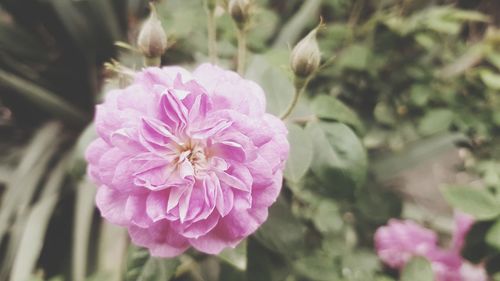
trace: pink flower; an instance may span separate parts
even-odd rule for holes
[[[416,256],[421,256],[426,258],[431,264],[435,277],[436,281],[488,281],[487,273],[484,268],[480,266],[475,266],[462,259],[460,252],[465,237],[470,228],[473,223],[472,219],[466,215],[459,214],[456,218],[456,227],[453,238],[453,247],[449,250],[445,250],[438,247],[437,243],[438,241],[436,233],[417,224],[411,221],[404,221],[393,219],[390,220],[387,226],[382,226],[376,231],[374,239],[377,252],[380,259],[389,266],[396,269],[402,269],[410,259]]]
[[[454,221],[455,219],[455,227],[453,235],[452,243],[452,247],[455,251],[460,252],[462,249],[464,245],[467,234],[475,222],[473,217],[467,214],[466,214],[459,212],[455,212]]]
[[[378,229],[377,230],[374,237],[376,250],[378,255],[382,261],[392,268],[399,269],[403,267],[414,256],[426,256],[437,248],[437,243],[438,239],[436,234],[432,231],[421,226],[409,220],[404,221],[393,219],[391,219],[387,226],[383,226]]]
[[[288,156],[287,129],[279,119],[265,112],[265,97],[263,91],[256,83],[242,78],[237,74],[205,63],[191,73],[181,67],[148,68],[137,74],[134,83],[125,89],[115,90],[108,93],[104,103],[97,106],[95,122],[99,138],[92,142],[86,152],[89,176],[99,186],[96,197],[96,203],[103,217],[112,223],[127,227],[132,240],[137,245],[147,247],[153,256],[172,257],[180,254],[191,246],[204,253],[217,254],[227,247],[234,247],[243,239],[254,232],[267,218],[269,206],[275,201],[281,189],[284,164]]]

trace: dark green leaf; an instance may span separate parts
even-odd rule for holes
[[[290,266],[287,260],[283,256],[271,251],[265,247],[256,239],[250,237],[248,240],[248,248],[247,252],[248,268],[246,272],[247,281],[261,281],[265,280],[274,281],[280,281],[285,280],[290,270]]]

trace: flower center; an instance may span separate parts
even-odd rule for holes
[[[180,154],[179,159],[181,161],[188,160],[191,164],[196,175],[199,171],[205,170],[207,166],[208,163],[207,158],[205,152],[203,148],[200,144],[196,144],[190,143],[188,145],[184,147]]]

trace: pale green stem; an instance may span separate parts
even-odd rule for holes
[[[281,120],[284,120],[290,116],[296,106],[301,95],[302,95],[306,88],[308,83],[309,83],[310,78],[301,78],[295,77],[294,80],[295,91],[294,96],[291,102],[288,107],[282,115],[280,116]]]
[[[247,45],[246,40],[247,42],[247,33],[245,29],[243,28],[237,28],[238,32],[237,31],[238,39],[238,44],[237,65],[237,72],[241,75],[243,75],[245,70],[246,58],[246,53]]]
[[[208,9],[207,12],[207,18],[208,40],[208,49],[210,61],[214,65],[217,61],[217,51],[216,30],[216,24],[215,13],[215,9]]]
[[[161,64],[161,57],[150,57],[144,56],[144,65],[148,67],[159,67]]]

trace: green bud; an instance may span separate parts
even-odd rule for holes
[[[152,58],[158,58],[162,56],[165,51],[167,47],[167,37],[160,20],[152,3],[151,6],[151,12],[149,17],[144,23],[141,29],[139,34],[137,43],[139,48],[143,54],[147,57]]]
[[[316,36],[317,36],[317,31],[320,26],[319,26],[314,29],[295,46],[292,51],[290,59],[291,67],[294,73],[298,77],[304,78],[308,77],[316,71],[319,67],[321,59],[321,55]]]
[[[228,4],[228,11],[231,16],[235,22],[237,24],[238,28],[243,29],[246,25],[250,17],[251,1],[252,0],[230,0]]]
[[[207,7],[209,11],[214,11],[216,9],[217,5],[217,0],[205,0]]]

